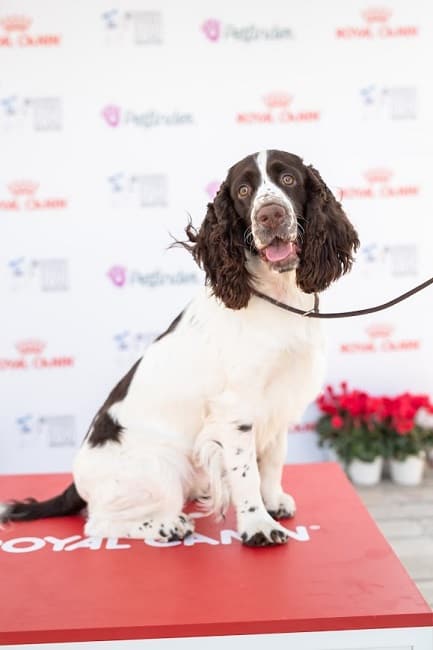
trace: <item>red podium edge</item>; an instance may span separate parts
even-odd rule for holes
[[[6,645],[73,642],[112,641],[148,639],[251,635],[322,632],[388,628],[417,628],[433,626],[433,611],[422,614],[377,616],[374,621],[369,621],[367,625],[364,617],[359,617],[359,621],[353,617],[332,618],[332,622],[326,618],[317,620],[311,625],[306,626],[305,621],[299,620],[291,620],[289,625],[285,620],[247,622],[239,621],[228,623],[209,624],[173,625],[168,628],[164,626],[147,626],[145,630],[140,627],[114,628],[104,628],[103,632],[92,628],[48,630],[23,631],[0,633],[0,642]]]

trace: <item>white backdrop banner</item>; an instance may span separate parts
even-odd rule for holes
[[[189,300],[204,277],[185,251],[168,249],[171,234],[181,238],[189,215],[197,226],[230,165],[248,154],[268,147],[291,151],[318,168],[359,230],[362,244],[354,270],[321,298],[322,309],[343,310],[384,302],[433,274],[432,252],[433,87],[430,74],[433,55],[433,8],[429,0],[371,2],[364,0],[276,0],[241,2],[226,0],[123,0],[114,5],[105,0],[33,0],[0,0],[0,294],[2,298],[0,336],[0,473],[67,470],[96,410],[116,383],[158,333],[162,332]],[[433,393],[431,292],[427,292],[385,313],[327,324],[329,339],[329,382],[347,381],[353,386],[381,393],[411,390]],[[315,408],[310,408],[296,430],[289,432],[289,461],[321,459],[314,432]]]

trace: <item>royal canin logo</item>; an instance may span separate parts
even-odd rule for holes
[[[41,354],[46,347],[46,343],[40,340],[36,339],[30,339],[26,340],[23,340],[16,343],[15,346],[19,353],[23,355],[37,354]]]
[[[19,554],[36,552],[42,550],[58,552],[63,551],[70,552],[80,550],[102,551],[127,550],[141,546],[145,546],[166,549],[180,546],[191,547],[204,544],[208,546],[227,546],[233,544],[240,544],[241,540],[239,533],[230,529],[221,529],[216,537],[212,537],[195,532],[181,541],[163,542],[152,540],[130,540],[118,538],[111,538],[83,537],[79,535],[74,535],[64,538],[59,538],[54,536],[36,537],[29,536],[0,540],[0,552]],[[320,532],[321,527],[318,523],[309,525],[298,525],[286,529],[289,538],[294,541],[304,543],[312,540],[312,533]]]
[[[0,24],[6,32],[23,32],[27,30],[31,25],[33,21],[30,17],[21,15],[13,15],[0,19]]]
[[[365,330],[367,336],[365,340],[345,343],[340,344],[340,352],[345,354],[362,353],[395,352],[410,351],[412,352],[421,348],[421,341],[418,339],[400,339],[394,336],[395,327],[388,323],[375,323],[368,326]]]
[[[392,10],[388,8],[378,7],[374,8],[369,8],[362,11],[361,14],[365,20],[369,23],[386,23],[392,15]]]
[[[314,421],[310,421],[306,422],[300,423],[296,425],[291,429],[291,433],[303,433],[314,432],[316,429],[316,422]]]
[[[366,328],[366,333],[371,339],[375,339],[386,338],[390,337],[395,328],[392,325],[384,323],[386,324],[373,324]]]
[[[18,353],[18,356],[0,357],[0,371],[13,370],[38,370],[73,367],[75,363],[75,357],[68,355],[51,356],[44,354],[47,344],[43,340],[30,338],[18,341],[14,346]]]
[[[417,197],[420,192],[420,187],[415,184],[400,184],[393,181],[394,172],[387,168],[372,168],[363,173],[366,183],[345,187],[339,188],[341,200],[346,199],[385,199],[409,197]]]
[[[394,173],[390,170],[385,168],[372,168],[374,169],[367,170],[364,174],[364,176],[369,183],[389,183]]]
[[[254,111],[238,113],[236,116],[236,122],[240,124],[255,124],[259,123],[276,124],[297,122],[298,123],[307,123],[316,122],[321,119],[321,114],[319,110],[297,108],[294,104],[294,96],[284,92],[272,92],[262,97],[264,108]]]
[[[33,33],[28,31],[33,23],[33,18],[23,15],[10,15],[0,18],[0,27],[3,31],[3,34],[0,30],[0,48],[25,47],[55,47],[60,45],[63,37],[57,33]]]
[[[39,189],[39,183],[28,179],[20,179],[8,183],[6,187],[9,194],[6,198],[0,198],[0,211],[26,211],[49,210],[62,210],[68,207],[68,202],[66,198],[53,196],[36,196]]]
[[[38,188],[39,184],[29,180],[20,180],[9,183],[8,188],[11,193],[15,196],[30,196],[34,194]]]
[[[367,40],[372,39],[405,38],[417,37],[419,34],[419,27],[415,25],[405,24],[395,24],[390,20],[393,13],[391,9],[387,7],[369,7],[361,11],[362,22],[358,23],[360,24],[337,27],[335,33],[336,38],[343,40],[363,39]]]

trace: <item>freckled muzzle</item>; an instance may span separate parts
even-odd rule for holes
[[[299,250],[296,240],[297,236],[297,226],[296,219],[290,206],[286,205],[279,201],[261,202],[257,205],[252,217],[252,228],[256,246],[262,259],[268,263],[272,268],[281,272],[294,269],[298,266],[299,260],[298,254]]]

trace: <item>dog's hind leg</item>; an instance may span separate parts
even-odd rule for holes
[[[156,540],[162,542],[167,542],[182,539],[194,531],[193,521],[182,511],[190,486],[192,470],[185,450],[162,444],[146,443],[130,445],[122,441],[121,445],[110,443],[102,448],[82,448],[79,453],[75,467],[74,476],[78,491],[87,502],[88,518],[85,527],[85,535],[99,537],[125,537]]]
[[[181,512],[177,515],[166,513],[156,512],[144,515],[139,519],[124,520],[120,519],[112,518],[107,514],[103,514],[97,513],[90,516],[85,526],[85,535],[93,537],[104,537],[144,539],[152,540],[165,543],[184,539],[194,531],[194,521],[186,514]]]

